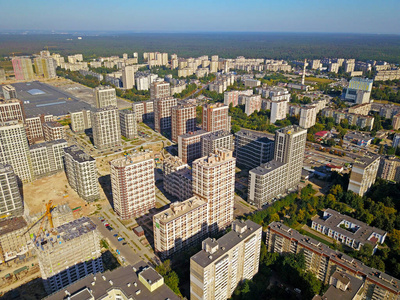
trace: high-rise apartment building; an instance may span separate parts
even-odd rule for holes
[[[117,102],[116,93],[115,89],[110,86],[99,86],[101,87],[96,87],[94,90],[95,103],[97,108],[102,108],[110,106],[117,107]]]
[[[161,98],[171,97],[170,90],[170,83],[161,81],[161,82],[158,81],[156,82],[151,83],[150,88],[150,99],[153,100]]]
[[[91,111],[89,110],[81,110],[83,111],[74,112],[70,112],[71,122],[71,127],[72,131],[77,132],[83,132],[87,129],[91,128]]]
[[[151,152],[140,152],[128,155],[124,158],[116,159],[110,162],[111,168],[111,181],[113,196],[114,208],[118,216],[123,219],[137,218],[149,212],[149,210],[155,207],[155,195],[154,162]]]
[[[249,220],[243,222],[235,220],[232,224],[232,230],[217,240],[209,238],[203,241],[201,251],[190,258],[190,299],[195,300],[224,300],[230,298],[239,283],[245,280],[251,280],[257,274],[259,267],[260,252],[262,235],[262,227],[259,225]]]
[[[195,196],[184,201],[171,203],[170,207],[153,216],[153,227],[155,252],[163,259],[165,259],[182,250],[195,246],[207,237],[208,233],[207,218],[207,203]]]
[[[301,173],[303,165],[304,154],[307,134],[307,130],[295,125],[291,125],[280,129],[275,132],[275,146],[274,159],[280,162],[288,164],[288,171],[287,188],[295,187],[299,182],[301,178]]]
[[[386,157],[381,157],[380,164],[377,176],[386,180],[391,181],[400,182],[400,159],[396,158],[396,156],[390,156]]]
[[[271,117],[270,119],[271,123],[275,123],[278,120],[282,120],[286,118],[287,113],[287,109],[288,101],[286,100],[280,100],[276,101],[272,101],[271,104]]]
[[[134,87],[135,83],[135,79],[134,72],[135,74],[135,69],[133,65],[128,65],[130,66],[124,66],[122,69],[122,78],[123,88],[126,89],[131,89]]]
[[[182,160],[175,156],[170,156],[165,158],[163,162],[163,186],[166,192],[176,197],[181,201],[189,199],[193,196],[192,187],[192,175],[190,170],[188,164],[184,163]]]
[[[217,149],[214,154],[195,160],[192,165],[193,191],[194,195],[207,202],[208,208],[208,223],[211,234],[214,234],[230,225],[233,220],[234,194],[236,160],[232,155],[232,151],[225,149]]]
[[[250,116],[253,112],[262,110],[261,109],[261,103],[262,105],[261,95],[253,95],[249,96],[246,96],[244,97],[245,101],[245,112],[247,116]]]
[[[303,162],[307,131],[296,125],[286,127],[276,131],[275,138],[275,144],[274,159],[249,171],[248,198],[248,202],[260,208],[264,205],[270,203],[275,197],[280,198],[285,192],[294,188],[300,181]]]
[[[392,124],[393,130],[399,130],[400,128],[400,113],[399,113],[395,115],[394,115],[392,119]]]
[[[38,141],[44,140],[44,135],[43,126],[42,124],[46,122],[52,122],[53,120],[53,116],[51,115],[45,115],[43,114],[36,117],[32,117],[28,118],[25,119],[25,124],[26,132],[29,144],[33,144]]]
[[[358,195],[363,196],[375,182],[377,175],[380,163],[380,156],[374,156],[370,158],[365,157],[363,158],[357,158],[353,165],[352,170],[350,175],[350,179],[348,187],[348,191],[352,191]]]
[[[57,65],[55,60],[51,57],[38,57],[34,58],[35,71],[37,75],[41,78],[49,79],[50,78],[54,78],[57,76],[56,73],[56,69]]]
[[[316,119],[317,111],[315,106],[309,106],[305,107],[301,107],[300,110],[300,116],[299,125],[302,127],[307,129],[315,125],[316,121]]]
[[[400,146],[400,134],[395,134],[393,138],[392,147],[396,149],[396,148]]]
[[[143,122],[144,116],[144,102],[135,102],[133,103],[132,104],[132,110],[135,114],[137,123],[138,122]]]
[[[53,121],[49,122],[42,123],[44,136],[45,141],[50,141],[54,140],[65,139],[66,136],[65,131],[65,127],[60,124],[60,123]]]
[[[202,147],[201,138],[209,134],[210,133],[203,130],[198,130],[198,131],[186,133],[186,134],[178,136],[178,155],[181,160],[185,163],[190,163],[194,160],[202,157]]]
[[[16,88],[11,85],[4,85],[3,87],[2,85],[2,89],[3,95],[5,100],[9,100],[12,99],[17,98]]]
[[[25,57],[15,57],[13,58],[12,59],[12,63],[16,81],[17,80],[25,80],[30,81],[34,79],[34,75],[31,58]]]
[[[30,146],[29,150],[31,158],[33,172],[36,178],[50,175],[56,173],[64,169],[64,163],[63,159],[64,155],[64,150],[68,145],[67,141],[63,139],[58,139],[60,140],[55,140],[37,144]]]
[[[93,135],[93,139],[95,147],[99,149],[107,149],[120,146],[121,144],[121,136],[120,123],[118,109],[114,106],[109,106],[103,108],[95,109],[91,114],[91,120]]]
[[[201,150],[202,152],[201,157],[207,156],[211,153],[214,153],[216,149],[221,148],[231,150],[233,151],[233,136],[230,132],[224,131],[220,130],[222,131],[218,131],[201,136]]]
[[[98,180],[96,163],[95,159],[81,150],[76,145],[72,145],[72,146],[65,148],[64,151],[65,171],[69,184],[79,195],[82,198],[86,201],[89,202],[96,200],[100,198],[100,193]]]
[[[84,217],[54,228],[55,234],[39,237],[35,246],[45,290],[50,294],[90,274],[100,273],[104,271],[101,255],[100,237],[96,230],[96,226],[88,217]]]
[[[325,284],[328,284],[333,273],[340,270],[345,273],[356,277],[363,280],[364,286],[360,293],[354,299],[377,299],[381,300],[388,299],[398,299],[400,292],[400,281],[379,270],[368,267],[361,262],[341,252],[332,249],[320,242],[307,236],[301,234],[297,231],[279,222],[272,222],[268,227],[266,234],[266,243],[268,251],[285,255],[288,253],[297,254],[302,253],[304,254],[306,270],[311,272],[320,280]]]
[[[172,124],[171,137],[172,141],[178,142],[178,136],[185,134],[189,132],[194,132],[196,128],[196,106],[190,103],[185,101],[180,101],[182,102],[178,102],[176,106],[172,107],[171,126]]]
[[[217,103],[215,104],[207,104],[203,105],[202,122],[202,129],[206,131],[211,132],[223,130],[230,132],[231,128],[231,118],[228,114],[229,106],[225,105],[221,103]]]
[[[0,100],[0,122],[5,122],[14,120],[23,121],[24,121],[25,117],[23,105],[22,101],[21,101],[17,99],[13,99],[9,100]]]
[[[245,168],[250,169],[260,166],[262,164],[272,160],[274,156],[274,144],[273,140],[269,139],[267,135],[263,133],[254,131],[247,130],[243,130],[238,131],[235,135],[235,152],[234,154],[237,160],[237,165]]]
[[[349,81],[349,85],[344,94],[343,93],[344,100],[353,102],[357,104],[362,104],[371,102],[370,101],[370,97],[372,89],[373,81],[372,79],[358,77],[354,77]]]
[[[231,90],[233,91],[228,91],[224,92],[224,104],[228,106],[229,106],[231,103],[233,107],[234,107],[238,105],[239,95],[239,91],[235,90]]]
[[[137,127],[136,116],[134,112],[130,110],[126,109],[127,110],[123,110],[119,111],[120,124],[121,132],[122,136],[129,139],[133,139],[137,137]]]
[[[0,127],[0,163],[5,164],[9,164],[13,169],[16,175],[24,182],[28,182],[33,181],[34,177],[29,150],[28,142],[25,129],[22,122],[14,121],[9,121],[11,122],[2,123]]]
[[[0,163],[0,218],[14,217],[21,216],[24,211],[23,203],[19,188],[17,176],[15,174],[11,166],[9,165]]]
[[[166,98],[156,98],[154,101],[154,119],[155,129],[156,131],[161,133],[166,131],[170,131],[172,126],[171,121],[172,111],[172,107],[176,106],[177,104],[177,99],[172,97],[168,97]]]

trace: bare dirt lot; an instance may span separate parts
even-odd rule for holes
[[[87,202],[80,198],[78,194],[69,186],[66,176],[64,172],[59,172],[57,174],[39,179],[23,185],[23,192],[24,202],[28,207],[31,215],[33,215],[44,211],[46,203],[50,200],[52,200],[54,205],[58,205],[68,203],[71,209],[81,206],[80,215],[89,215],[95,208],[91,205],[87,205]],[[106,198],[102,193],[102,189],[100,189],[102,198]]]

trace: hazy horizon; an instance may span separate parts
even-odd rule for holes
[[[297,1],[293,0],[279,1],[273,1],[253,0],[249,1],[223,0],[217,1],[205,0],[201,2],[178,0],[163,1],[155,0],[148,2],[121,1],[113,3],[104,0],[70,1],[34,1],[22,0],[2,2],[2,9],[5,13],[0,20],[0,26],[2,32],[13,31],[27,31],[86,32],[90,31],[103,32],[164,33],[228,32],[287,33],[344,33],[367,34],[400,34],[400,19],[398,15],[400,8],[400,1],[394,0],[375,1],[371,0],[343,0],[331,1],[309,0]]]

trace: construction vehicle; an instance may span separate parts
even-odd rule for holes
[[[46,205],[46,209],[44,214],[34,223],[29,226],[28,228],[22,235],[26,234],[29,231],[37,224],[40,222],[40,226],[38,231],[33,242],[35,242],[38,237],[43,230],[44,228],[46,218],[47,219],[49,223],[50,230],[52,230],[54,228],[53,221],[51,213],[55,207],[52,200],[50,200]]]

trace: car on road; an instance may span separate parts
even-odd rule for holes
[[[121,237],[118,237],[117,239],[118,241],[122,241],[125,240]]]
[[[109,223],[104,223],[105,228],[106,227],[110,226]]]
[[[122,245],[127,245],[127,242],[123,242]]]
[[[118,237],[118,234],[115,234],[112,236],[117,237]]]
[[[119,250],[117,249],[116,248],[116,253],[120,255],[121,254]]]
[[[109,227],[106,227],[109,231],[113,231],[113,228],[111,226],[107,226]]]

